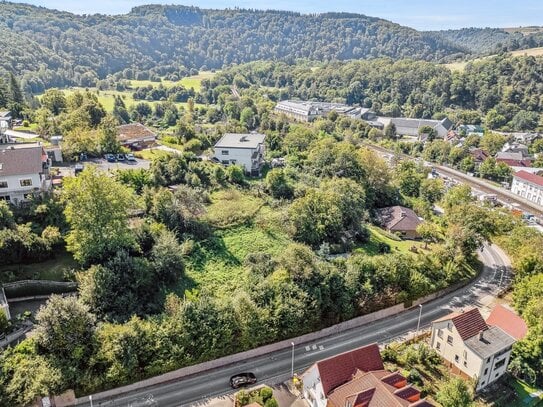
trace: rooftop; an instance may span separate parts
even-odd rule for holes
[[[424,126],[428,126],[432,128],[442,125],[445,129],[449,130],[453,128],[453,123],[447,118],[440,120],[427,119],[409,118],[390,118],[390,121],[396,125],[396,127],[419,128]]]
[[[412,209],[400,206],[393,206],[391,207],[383,208],[378,210],[381,223],[384,227],[390,230],[396,230],[400,231],[405,230],[415,230],[422,221]]]
[[[0,111],[0,119],[10,119],[11,117],[11,112],[9,111]]]
[[[241,148],[254,149],[264,142],[266,136],[262,134],[256,133],[243,134],[237,133],[225,133],[221,138],[215,145],[216,148]]]
[[[476,335],[481,331],[489,329],[478,308],[472,307],[470,309],[458,312],[454,312],[447,315],[432,322],[451,321],[455,327],[462,339],[464,341]]]
[[[486,321],[487,325],[496,326],[500,328],[509,335],[518,340],[523,339],[527,332],[527,326],[524,320],[519,316],[517,314],[501,305],[496,305]]]
[[[354,374],[359,370],[365,372],[377,370],[383,370],[384,368],[379,349],[378,344],[372,344],[354,350],[349,352],[343,353],[316,363],[318,369],[324,392],[326,396],[335,388],[351,380]]]
[[[121,141],[128,141],[132,140],[145,138],[156,137],[155,133],[145,126],[139,123],[133,123],[129,124],[122,125],[117,127],[118,131],[118,139]]]
[[[515,173],[514,177],[531,183],[543,187],[543,177],[537,175],[523,170],[522,170]]]
[[[515,343],[515,339],[500,328],[496,326],[492,326],[481,332],[481,335],[477,334],[464,341],[466,346],[482,358],[486,358],[493,355],[502,350],[513,345]]]
[[[43,163],[47,160],[47,156],[44,151],[42,146],[38,144],[11,144],[9,145],[0,145],[0,176],[6,176],[32,174],[43,173]]]

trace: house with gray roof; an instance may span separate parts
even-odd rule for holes
[[[13,204],[19,204],[27,200],[34,195],[38,194],[50,189],[51,185],[48,175],[48,157],[42,145],[37,143],[25,144],[12,144],[0,145],[0,199],[5,200]]]
[[[384,208],[378,210],[378,219],[382,227],[389,232],[399,234],[403,237],[409,239],[416,239],[420,237],[416,229],[423,221],[412,209],[400,206],[393,206]]]
[[[264,163],[265,145],[265,135],[256,133],[241,134],[235,133],[228,133],[223,135],[219,141],[214,145],[214,159],[224,165],[241,165],[247,174],[259,175]]]
[[[506,371],[511,355],[512,347],[517,340],[497,325],[491,324],[484,320],[478,308],[473,308],[454,312],[432,322],[430,346],[437,351],[454,373],[459,374],[463,377],[473,379],[476,384],[476,392],[497,381]]]

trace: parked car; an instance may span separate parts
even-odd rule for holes
[[[131,162],[135,162],[137,161],[134,155],[135,154],[129,153],[124,156],[126,156],[126,160]]]
[[[123,154],[118,154],[116,155],[117,161],[125,161],[125,155]]]
[[[253,384],[257,381],[256,377],[253,373],[249,372],[245,373],[242,373],[235,375],[230,378],[230,384],[232,388],[236,389],[242,386]]]
[[[116,156],[113,154],[105,154],[105,159],[109,162],[115,162],[116,160]]]

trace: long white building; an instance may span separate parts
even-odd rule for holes
[[[299,121],[306,122],[310,122],[324,116],[333,111],[340,115],[355,119],[372,120],[376,118],[375,114],[368,109],[357,106],[352,106],[341,103],[320,102],[310,101],[287,100],[285,101],[280,101],[275,108],[275,112],[284,114]]]
[[[511,190],[514,193],[538,205],[543,206],[543,177],[537,175],[524,170],[520,170],[514,174]]]

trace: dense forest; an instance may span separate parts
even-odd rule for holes
[[[6,53],[0,64],[0,69],[8,70],[23,78],[23,86],[34,93],[43,91],[47,87],[72,85],[93,86],[98,79],[119,72],[127,79],[146,79],[150,76],[178,73],[185,68],[220,68],[227,65],[262,59],[281,59],[285,60],[306,59],[323,61],[383,57],[399,58],[412,57],[419,59],[436,61],[464,53],[464,49],[438,37],[380,19],[357,14],[335,13],[312,15],[278,11],[232,10],[209,10],[180,6],[143,6],[134,8],[129,14],[113,16],[97,15],[78,15],[27,5],[2,2],[0,6],[0,46]]]
[[[482,54],[491,54],[508,51],[538,47],[543,46],[543,33],[538,32],[527,35],[517,32],[511,33],[499,28],[462,28],[464,29],[452,30],[434,31],[429,33],[468,49],[473,53]]]
[[[317,67],[306,64],[289,65],[281,62],[255,62],[226,69],[210,80],[204,81],[202,93],[210,102],[214,102],[213,90],[219,85],[234,84],[240,89],[249,88],[254,85],[266,87],[268,97],[273,100],[296,98],[310,100],[335,101],[361,105],[373,109],[376,113],[388,116],[401,116],[421,118],[441,118],[445,113],[457,122],[479,123],[484,116],[486,126],[492,129],[534,130],[538,126],[543,108],[543,57],[511,57],[504,54],[468,64],[464,72],[453,72],[444,66],[424,61],[379,59],[370,61],[334,62]]]

